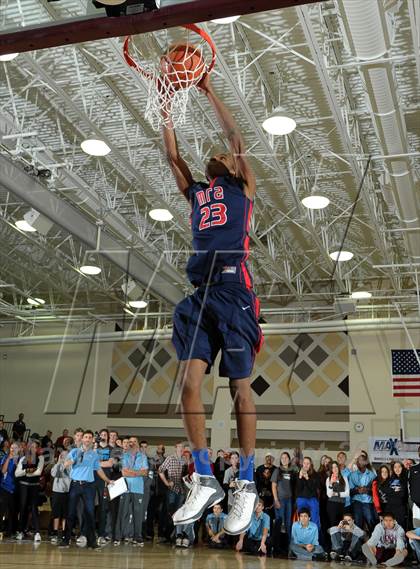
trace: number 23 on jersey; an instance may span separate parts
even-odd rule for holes
[[[227,221],[227,206],[223,203],[216,203],[209,206],[202,207],[200,211],[202,217],[199,226],[200,231],[214,226],[218,226],[225,225]]]

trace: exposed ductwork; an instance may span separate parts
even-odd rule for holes
[[[309,322],[261,325],[265,336],[277,334],[321,333],[332,332],[357,332],[368,331],[377,332],[381,330],[400,330],[406,328],[418,329],[420,322],[418,317],[403,318],[389,318],[357,319],[345,321],[341,320],[325,322]],[[167,340],[171,338],[172,330],[168,329],[152,330],[137,330],[118,332],[100,331],[96,334],[57,334],[21,337],[0,337],[0,346],[47,344],[76,343],[134,341],[144,340],[152,337],[156,340]]]
[[[389,56],[392,40],[391,14],[386,12],[381,1],[351,0],[337,0],[350,50],[355,57],[364,64],[360,66],[360,73],[366,88],[366,100],[375,130],[382,147],[382,155],[391,157],[384,159],[386,182],[384,189],[386,201],[394,206],[396,214],[400,220],[403,228],[409,229],[418,227],[420,218],[420,200],[416,193],[416,179],[408,156],[400,156],[409,154],[408,140],[404,115],[401,108],[398,86],[391,61],[383,61]],[[412,259],[420,259],[420,234],[416,232],[406,232],[405,237],[409,254]],[[396,9],[395,3],[390,6]]]

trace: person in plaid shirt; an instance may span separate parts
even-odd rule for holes
[[[182,478],[186,473],[186,462],[183,453],[184,447],[183,443],[179,442],[175,444],[175,453],[167,457],[159,468],[159,475],[162,481],[168,489],[167,498],[167,506],[168,510],[173,512],[181,506],[184,500],[184,487]]]

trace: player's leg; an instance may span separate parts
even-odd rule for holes
[[[205,511],[214,504],[223,500],[224,492],[211,470],[206,438],[205,433],[205,412],[201,397],[201,385],[208,363],[198,358],[185,362],[181,367],[181,405],[184,424],[191,447],[194,460],[195,471],[192,477],[192,485],[186,501],[183,506],[174,513],[173,520],[175,525],[189,524],[201,518]]]
[[[183,361],[180,378],[181,386],[181,407],[184,423],[192,449],[196,471],[192,477],[192,485],[185,504],[174,513],[173,518],[174,525],[179,525],[193,522],[201,518],[207,508],[223,500],[224,493],[216,478],[212,475],[205,434],[205,415],[201,397],[201,385],[207,366],[212,364],[219,348],[215,342],[216,335],[212,329],[210,320],[207,316],[203,305],[205,297],[201,290],[197,292],[180,303],[176,308],[174,316],[174,327],[173,340],[179,360]]]
[[[181,382],[181,407],[184,426],[190,443],[193,455],[196,473],[204,475],[212,475],[208,453],[206,436],[205,435],[205,414],[204,407],[201,396],[201,387],[205,372],[207,368],[207,362],[199,359],[194,359],[186,362],[182,362],[180,372]]]
[[[259,347],[261,335],[255,308],[255,297],[252,292],[241,288],[231,289],[227,287],[218,291],[214,309],[219,316],[218,327],[224,339],[220,369],[220,375],[229,377],[231,393],[236,414],[237,428],[240,447],[240,471],[234,494],[234,502],[224,523],[225,532],[229,534],[238,534],[247,531],[251,524],[253,512],[258,501],[258,496],[254,480],[254,457],[256,438],[256,411],[252,394],[250,377],[252,373],[256,351]]]
[[[256,410],[252,392],[250,378],[246,379],[232,380],[230,383],[231,394],[235,410],[238,436],[240,448],[240,464],[239,479],[249,481],[253,481],[254,469],[254,459],[256,439]]]
[[[239,478],[236,483],[236,489],[234,493],[234,502],[224,523],[224,529],[226,533],[236,535],[245,532],[250,527],[253,513],[258,502],[258,495],[254,481],[254,464],[256,437],[256,411],[252,393],[250,378],[244,379],[234,379],[230,381],[230,388],[236,415],[236,420],[240,451],[240,461]]]

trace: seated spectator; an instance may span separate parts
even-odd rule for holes
[[[241,534],[236,545],[236,551],[243,551],[247,553],[266,555],[270,550],[270,542],[269,538],[270,530],[270,517],[264,511],[264,501],[260,498],[252,517],[251,525],[247,532]]]
[[[12,430],[12,436],[13,440],[18,441],[22,441],[26,430],[26,425],[24,421],[23,422],[24,417],[24,413],[20,413],[17,420],[13,423]]]
[[[366,455],[361,455],[357,458],[356,469],[352,471],[349,477],[350,494],[352,498],[352,503],[356,526],[364,529],[365,522],[370,534],[377,519],[376,513],[373,505],[372,490],[372,484],[377,474],[371,470]]]
[[[361,557],[364,533],[354,522],[353,515],[349,513],[345,513],[343,518],[337,526],[331,527],[328,531],[331,537],[331,544],[332,544],[330,556],[332,560],[343,560],[346,562],[350,563],[357,560]]]
[[[417,560],[420,564],[420,528],[416,528],[412,530],[407,532],[406,535],[409,540],[410,545],[417,558]]]
[[[299,521],[293,523],[291,536],[290,551],[291,556],[301,560],[325,560],[327,557],[323,549],[319,544],[319,539],[318,526],[314,522],[310,521],[310,510],[307,508],[302,508],[299,512]]]
[[[227,516],[222,510],[221,504],[216,504],[213,508],[213,513],[208,514],[206,521],[206,527],[207,533],[209,540],[209,547],[216,548],[223,548],[227,546],[227,537],[223,530],[224,521]]]
[[[51,543],[58,543],[59,539],[62,539],[65,528],[66,519],[68,514],[68,504],[71,481],[69,470],[65,468],[64,464],[68,455],[68,451],[62,451],[58,460],[51,470],[51,475],[54,479],[51,500],[51,504],[53,523],[53,531],[51,539]]]
[[[362,547],[362,551],[369,562],[373,565],[381,564],[388,566],[395,566],[401,564],[404,560],[408,553],[405,544],[405,533],[402,527],[396,521],[393,513],[384,513],[382,520],[374,529],[370,538]]]

